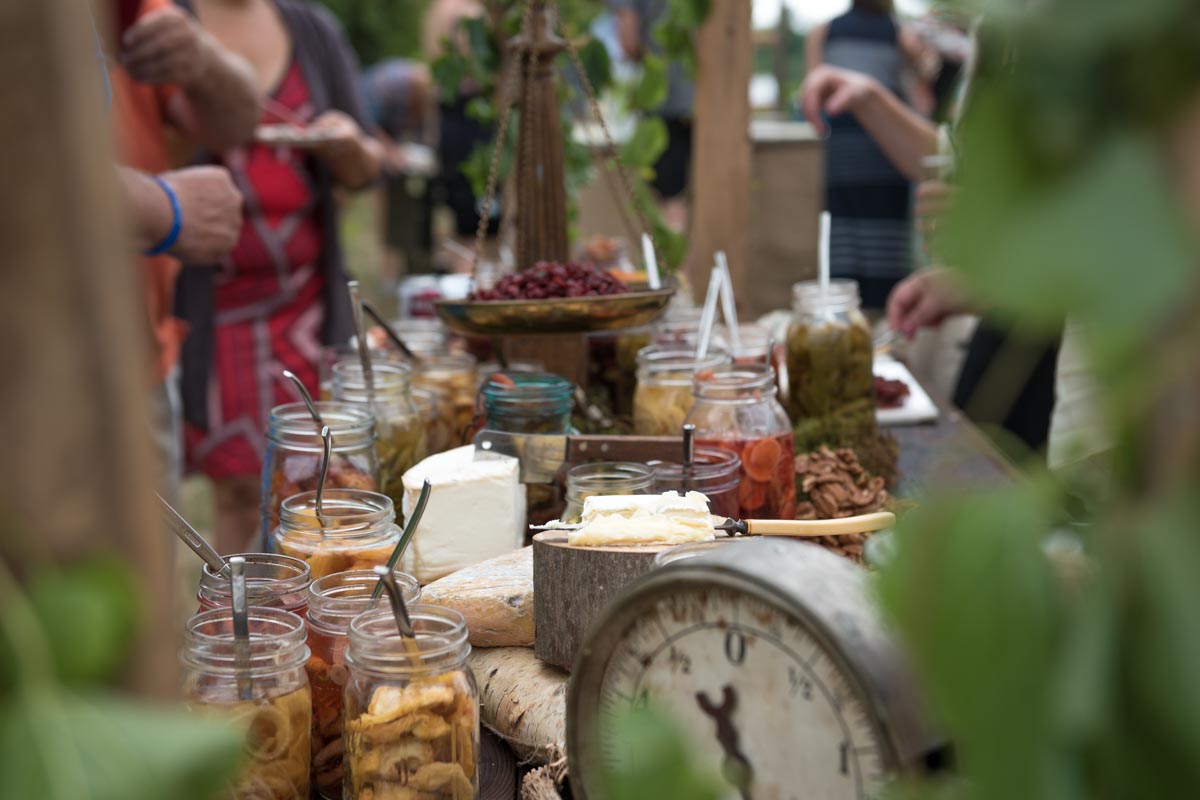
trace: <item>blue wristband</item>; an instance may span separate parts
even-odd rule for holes
[[[163,254],[169,250],[176,244],[182,229],[182,210],[175,192],[166,181],[157,176],[149,176],[160,187],[167,196],[171,205],[173,216],[172,227],[162,241],[153,248],[145,252],[145,256],[155,256]]]

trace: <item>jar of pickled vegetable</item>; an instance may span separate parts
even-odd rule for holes
[[[309,655],[304,621],[295,614],[272,608],[250,607],[249,616],[248,664],[239,665],[231,609],[222,608],[203,612],[191,618],[186,625],[181,660],[183,667],[183,694],[187,705],[193,712],[232,722],[245,736],[243,768],[223,796],[235,800],[308,800],[310,785],[312,703],[305,668]]]
[[[264,553],[241,554],[245,561],[245,571],[248,605],[276,608],[303,616],[307,607],[309,586],[312,581],[312,574],[307,561],[285,555]],[[202,570],[197,597],[200,611],[232,607],[232,589],[228,572],[217,576],[206,563]]]
[[[415,387],[411,390],[414,403],[426,430],[427,455],[433,455],[443,452],[452,448],[452,436],[448,422],[440,412],[440,399],[438,394],[433,390]]]
[[[447,428],[452,432],[451,447],[457,447],[469,440],[474,428],[475,405],[477,382],[476,359],[469,354],[427,355],[416,368],[413,378],[414,386],[433,390],[439,394],[439,408]]]
[[[793,284],[793,315],[787,337],[787,356],[789,395],[788,409],[795,423],[817,418],[843,418],[851,422],[861,421],[864,426],[873,427],[874,417],[872,359],[873,352],[870,326],[861,311],[858,284],[854,280],[831,280],[826,292],[814,280]]]
[[[396,522],[393,501],[381,493],[342,489],[327,489],[324,493],[320,519],[316,507],[316,492],[307,492],[287,498],[281,506],[280,526],[275,533],[276,548],[282,553],[308,562],[314,580],[338,572],[353,570],[368,570],[387,562],[401,534]]]
[[[340,800],[343,796],[343,693],[348,677],[345,656],[350,623],[357,616],[378,604],[370,598],[380,579],[373,572],[352,571],[332,574],[313,582],[309,590],[307,621],[310,656],[307,669],[312,695],[313,724],[312,729],[312,782],[320,796],[329,800]],[[408,607],[420,599],[420,588],[415,577],[396,571],[395,577]],[[385,596],[379,606],[388,607]]]
[[[652,345],[638,352],[637,384],[634,396],[633,420],[635,433],[641,435],[677,435],[693,404],[692,390],[695,377],[729,363],[729,354],[720,350],[712,350],[702,359],[697,359],[693,350]]]
[[[402,501],[403,493],[402,477],[404,473],[427,455],[426,427],[422,421],[410,391],[410,368],[405,364],[391,360],[372,364],[376,427],[381,491],[398,504]],[[361,363],[357,361],[341,361],[334,365],[334,393],[337,400],[369,407],[369,395],[363,376]]]
[[[652,327],[646,326],[615,331],[598,331],[588,335],[589,360],[588,377],[589,391],[599,388],[607,393],[611,410],[616,416],[628,418],[632,415],[637,352],[652,343]]]
[[[498,372],[490,375],[481,389],[485,427],[493,430],[529,434],[561,434],[569,432],[574,401],[575,384],[560,376],[549,373]]]
[[[595,462],[574,466],[566,472],[566,495],[567,505],[562,517],[563,522],[579,523],[585,498],[598,495],[627,495],[650,494],[655,493],[655,474],[652,468],[644,464],[633,462]]]
[[[480,717],[478,691],[466,659],[470,652],[466,622],[458,612],[428,604],[408,608],[416,638],[400,637],[390,608],[380,608],[360,615],[351,622],[346,660],[350,676],[344,692],[345,722],[345,798],[419,797],[431,800],[468,800],[478,795]]]
[[[320,430],[303,403],[290,403],[273,408],[269,418],[262,484],[262,501],[261,512],[263,542],[269,542],[271,533],[278,525],[280,503],[287,497],[306,491],[314,491],[320,478],[323,446]],[[334,402],[317,402],[316,406],[325,424],[330,428],[334,440],[325,486],[335,488],[349,488],[375,491],[379,489],[379,471],[374,414],[363,405]]]
[[[654,471],[656,492],[675,491],[683,494],[689,491],[696,491],[705,495],[709,501],[710,511],[713,515],[728,518],[740,517],[738,495],[741,478],[741,460],[735,452],[725,448],[695,448],[692,466],[686,469],[681,463],[653,461],[648,464]]]
[[[741,464],[738,498],[738,516],[743,519],[795,519],[796,495],[792,426],[782,406],[777,400],[774,370],[768,366],[726,366],[698,376],[695,383],[695,404],[686,421],[696,425],[696,444],[730,450],[739,456]]]

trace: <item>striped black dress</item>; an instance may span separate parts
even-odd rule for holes
[[[882,308],[892,287],[909,272],[911,263],[911,184],[896,169],[850,113],[829,119],[830,135],[825,144],[826,209],[831,213],[830,263],[832,276],[858,279],[865,308]],[[826,38],[824,60],[830,65],[869,74],[898,96],[902,61],[896,24],[892,16],[853,9],[831,21]]]

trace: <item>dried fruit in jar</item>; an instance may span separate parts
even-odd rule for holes
[[[745,519],[794,519],[796,510],[796,490],[792,449],[792,434],[786,433],[775,436],[752,439],[699,439],[696,445],[721,448],[738,454],[741,460],[741,479],[738,489],[738,517]]]
[[[639,435],[677,435],[695,402],[690,383],[685,385],[638,385],[635,390],[633,404],[634,432]]]
[[[304,492],[315,491],[320,475],[321,456],[316,454],[287,452],[281,458],[271,476],[270,494],[266,500],[267,513],[270,523],[269,530],[274,530],[279,524],[279,507],[284,499]],[[329,469],[325,484],[326,488],[351,489],[378,491],[379,487],[375,477],[352,457],[334,453],[331,457]]]

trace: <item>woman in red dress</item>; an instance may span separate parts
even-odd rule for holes
[[[223,264],[186,271],[179,306],[194,329],[184,354],[184,388],[189,464],[204,471],[215,483],[215,545],[225,553],[245,550],[259,527],[260,479],[270,408],[295,399],[281,372],[290,369],[317,395],[317,365],[321,346],[350,336],[349,308],[337,237],[334,186],[360,190],[378,175],[381,149],[366,133],[356,88],[357,64],[342,33],[328,13],[299,0],[191,0],[187,5],[218,42],[252,62],[265,97],[262,124],[295,123],[310,141],[283,146],[259,142],[221,154],[217,160],[229,169],[245,197],[245,220],[239,243]]]

